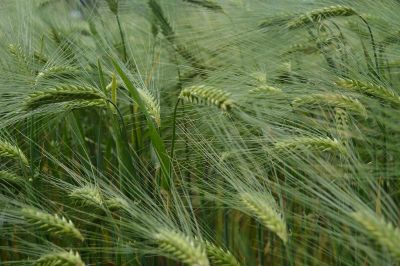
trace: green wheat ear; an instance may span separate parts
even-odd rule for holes
[[[368,96],[372,96],[391,103],[398,105],[400,105],[400,97],[393,91],[385,87],[367,82],[362,81],[353,79],[340,79],[336,81],[336,85],[340,87],[348,90],[355,91]]]
[[[69,193],[69,197],[74,200],[79,204],[82,206],[90,206],[98,208],[102,208],[103,206],[103,201],[100,190],[96,187],[92,186],[83,186],[85,187],[80,187],[73,190]]]
[[[64,217],[56,215],[58,214],[53,215],[30,207],[28,208],[21,208],[21,212],[27,221],[37,226],[42,229],[44,229],[53,234],[58,235],[69,235],[82,241],[85,240],[80,232],[75,226],[71,220],[68,220]]]
[[[34,264],[36,266],[85,266],[85,263],[82,261],[80,256],[78,252],[73,252],[71,249],[69,252],[65,251],[49,253],[49,254],[44,255],[37,260]]]
[[[23,164],[27,166],[29,165],[28,159],[27,158],[24,154],[17,146],[13,145],[10,143],[3,140],[0,140],[0,159],[1,157],[5,158],[12,159],[16,161],[22,161]]]
[[[60,103],[73,104],[82,103],[82,101],[95,101],[97,104],[99,100],[105,100],[105,96],[98,90],[94,88],[86,86],[63,85],[54,88],[38,91],[36,91],[28,95],[24,102],[25,110],[34,110],[41,107],[51,104]]]
[[[346,148],[337,140],[335,139],[319,137],[298,137],[290,139],[281,141],[275,143],[273,151],[280,153],[286,153],[306,151],[331,152],[346,155],[347,153]]]
[[[383,218],[377,217],[367,212],[358,211],[358,212],[351,213],[351,217],[363,226],[365,230],[369,233],[371,237],[375,239],[381,246],[385,248],[395,257],[400,261],[400,250],[399,245],[400,233],[400,229],[392,224],[393,223],[388,222]]]
[[[256,193],[241,193],[239,196],[244,208],[254,217],[258,219],[264,226],[276,234],[286,244],[288,239],[287,228],[286,224],[281,214],[279,214],[275,207],[275,202],[273,198],[267,201],[261,196]]]
[[[302,97],[295,99],[292,103],[293,108],[299,108],[303,106],[325,106],[333,108],[339,108],[356,113],[364,117],[368,116],[367,115],[367,111],[363,104],[362,104],[356,99],[343,95],[339,94],[325,93],[319,94],[314,94]]]
[[[154,239],[158,244],[159,248],[168,255],[174,259],[182,262],[192,266],[208,266],[209,264],[205,250],[201,243],[196,241],[180,232],[177,232],[166,229],[161,229],[154,235]]]
[[[336,6],[332,6],[313,10],[305,14],[299,16],[293,19],[288,22],[287,26],[289,29],[293,29],[305,26],[311,23],[319,21],[325,19],[335,17],[356,15],[357,14],[354,9],[344,6],[338,5]]]
[[[211,265],[220,266],[240,266],[240,264],[237,260],[232,254],[232,253],[227,250],[225,250],[221,248],[206,240],[204,243],[206,248],[206,252]]]
[[[209,105],[213,105],[217,107],[223,111],[228,111],[232,110],[235,106],[234,101],[230,98],[230,94],[222,90],[213,87],[202,85],[197,86],[192,86],[184,88],[180,93],[179,98],[185,101],[198,104]]]
[[[35,84],[38,84],[41,80],[50,78],[55,77],[72,76],[78,73],[79,73],[79,69],[69,66],[54,66],[42,70],[42,71],[38,73],[35,80]]]
[[[7,184],[12,184],[20,186],[21,185],[25,182],[25,179],[23,177],[9,171],[4,170],[0,170],[0,182]]]
[[[192,4],[195,5],[212,10],[218,12],[223,12],[223,8],[214,1],[206,0],[182,0],[184,1]]]

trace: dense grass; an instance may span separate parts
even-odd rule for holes
[[[0,265],[294,265],[400,265],[399,239],[400,107],[399,2],[394,0],[369,1],[151,0],[33,0],[27,1],[1,0],[0,16]]]

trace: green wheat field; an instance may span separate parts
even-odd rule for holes
[[[0,265],[73,266],[212,266],[326,266],[400,266],[400,0],[0,0]]]

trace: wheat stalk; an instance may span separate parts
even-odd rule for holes
[[[44,255],[37,260],[34,264],[36,266],[85,266],[85,263],[82,261],[80,256],[78,252],[73,252],[71,249],[69,252],[65,251],[49,253],[49,254]]]
[[[220,266],[240,266],[240,264],[234,256],[227,250],[225,250],[221,248],[206,240],[204,242],[206,250],[207,255],[211,265]]]
[[[27,157],[24,154],[18,147],[13,145],[10,143],[3,140],[0,140],[0,158],[2,157],[12,159],[16,161],[21,161],[24,165],[28,166],[29,164]]]
[[[165,229],[161,229],[155,234],[154,239],[158,244],[160,249],[164,252],[171,256],[175,259],[192,266],[208,266],[209,264],[205,250],[201,243],[197,242],[188,236],[187,236],[182,233]]]
[[[380,218],[366,212],[359,211],[351,214],[351,217],[363,226],[366,231],[383,247],[387,249],[393,256],[400,260],[400,251],[399,244],[400,234],[400,230],[398,227],[394,227],[392,223],[386,222],[384,218]]]
[[[192,86],[184,88],[180,93],[179,98],[185,101],[200,104],[210,105],[214,105],[223,111],[229,111],[235,106],[234,101],[230,98],[230,94],[222,90],[213,87],[202,85],[197,86]]]
[[[335,139],[319,137],[298,137],[290,139],[281,141],[276,143],[273,150],[279,153],[283,152],[304,151],[304,150],[309,151],[314,151],[325,152],[327,151],[332,152],[336,152],[345,155],[347,154],[345,147],[337,140]]]
[[[25,219],[31,223],[38,226],[43,229],[47,230],[47,231],[56,235],[62,235],[60,234],[68,235],[72,236],[82,241],[85,240],[80,232],[75,226],[71,220],[67,220],[65,217],[61,216],[61,217],[56,214],[54,215],[29,207],[30,208],[21,208],[21,212]]]
[[[305,26],[309,24],[310,23],[316,22],[321,20],[333,17],[346,16],[350,16],[355,15],[357,14],[354,9],[353,9],[349,7],[338,5],[334,6],[326,7],[314,10],[313,10],[305,14],[299,16],[294,19],[290,20],[287,25],[288,29],[293,29]]]
[[[366,118],[367,114],[367,111],[363,104],[356,99],[343,95],[339,94],[325,93],[319,94],[314,94],[301,97],[296,99],[292,101],[292,105],[295,109],[305,105],[318,106],[326,106],[334,108],[339,108],[354,112],[359,114]]]
[[[38,108],[49,104],[60,103],[66,103],[75,101],[88,100],[86,101],[95,100],[104,100],[105,96],[98,90],[94,88],[85,86],[63,85],[62,86],[40,91],[36,91],[32,93],[26,98],[24,102],[24,106],[26,110],[33,110]]]
[[[285,243],[286,243],[288,239],[287,230],[286,224],[281,214],[278,213],[275,207],[272,206],[276,204],[275,203],[272,197],[268,201],[263,199],[262,195],[257,195],[257,193],[241,193],[239,196],[244,208],[253,216],[257,218],[264,226],[279,236],[280,239]]]
[[[397,105],[400,105],[400,97],[391,90],[385,87],[368,82],[364,82],[359,80],[349,79],[338,79],[340,80],[336,81],[336,85],[337,85],[345,89],[346,89],[359,92],[366,95],[375,97],[385,101],[393,103]]]

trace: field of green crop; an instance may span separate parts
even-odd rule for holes
[[[120,266],[124,265],[163,266],[303,266],[373,266],[400,265],[400,0],[0,0],[0,265],[73,266]]]

